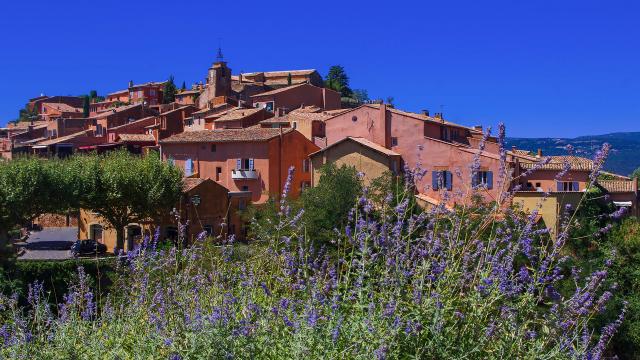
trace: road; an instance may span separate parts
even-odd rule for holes
[[[77,227],[62,227],[60,228],[46,228],[41,231],[32,231],[26,241],[25,252],[18,258],[21,260],[60,260],[73,258],[69,250],[73,242],[77,240]]]

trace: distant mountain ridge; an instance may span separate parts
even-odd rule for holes
[[[620,132],[601,135],[582,136],[574,138],[506,138],[507,149],[515,146],[519,149],[528,150],[535,153],[538,149],[542,150],[543,155],[567,155],[566,146],[570,144],[575,147],[574,154],[578,156],[592,158],[597,150],[601,148],[603,143],[607,142],[612,145],[612,150],[605,164],[605,169],[609,171],[623,175],[629,175],[640,166],[640,132]]]

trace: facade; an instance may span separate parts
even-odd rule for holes
[[[340,97],[339,93],[330,89],[309,84],[303,83],[289,86],[261,93],[251,96],[251,101],[253,106],[259,108],[263,108],[271,112],[277,113],[279,108],[285,113],[306,106],[313,106],[328,110],[340,109],[341,105]]]
[[[184,176],[211,179],[233,192],[238,191],[249,191],[253,203],[264,203],[270,195],[279,196],[286,181],[289,168],[293,167],[296,169],[291,187],[291,197],[297,197],[302,189],[311,185],[311,170],[308,164],[308,155],[320,149],[298,132],[291,129],[267,129],[255,127],[243,129],[205,130],[181,133],[160,141],[162,158],[173,163],[184,171]]]
[[[129,90],[125,89],[108,94],[105,99],[106,102],[113,102],[128,103],[129,101]]]
[[[165,82],[150,82],[142,84],[130,84],[128,91],[128,102],[132,104],[137,103],[141,103],[146,102],[147,105],[155,105],[162,104],[163,96],[163,90]]]
[[[310,157],[313,171],[312,176],[312,185],[317,186],[320,176],[319,169],[324,165],[330,163],[334,164],[339,167],[343,165],[354,166],[358,172],[363,173],[363,181],[365,185],[369,185],[371,181],[387,173],[394,175],[399,175],[401,163],[401,156],[397,153],[362,138],[354,137],[347,137],[342,140],[311,154]]]
[[[275,87],[280,87],[304,83],[308,83],[319,87],[323,86],[322,76],[314,69],[308,69],[306,70],[290,70],[278,71],[260,72],[242,73],[232,79],[235,81],[242,82],[263,83],[268,86]]]
[[[212,180],[206,179],[184,179],[184,194],[174,209],[179,213],[182,223],[188,221],[189,225],[186,229],[185,238],[190,242],[194,241],[198,234],[204,231],[214,238],[232,234],[239,240],[244,240],[243,225],[238,215],[238,210],[247,205],[246,193],[231,193],[226,189]],[[124,243],[119,247],[117,243],[116,231],[112,228],[98,215],[86,209],[81,209],[78,221],[79,239],[92,239],[106,245],[109,252],[114,252],[118,247],[127,252],[141,244],[144,236],[153,237],[158,226],[161,240],[178,242],[178,226],[175,222],[175,218],[168,214],[161,219],[155,221],[151,220],[129,224],[124,231],[125,236]]]
[[[42,119],[46,121],[57,118],[61,117],[68,118],[80,118],[84,117],[82,108],[73,107],[64,103],[56,103],[44,102],[40,104],[41,108],[41,112],[40,115]]]

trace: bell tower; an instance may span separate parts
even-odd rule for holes
[[[231,69],[229,68],[224,60],[221,48],[219,46],[216,57],[216,60],[209,69],[208,73],[207,82],[208,86],[213,90],[213,97],[225,96],[226,97],[231,94]]]

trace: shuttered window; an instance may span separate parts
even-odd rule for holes
[[[434,190],[445,189],[451,192],[452,188],[452,172],[445,170],[439,170],[437,171],[432,171],[432,189]]]
[[[487,188],[488,189],[492,189],[493,187],[493,172],[491,171],[479,171],[473,176],[472,181],[472,186],[474,187],[483,186]]]

